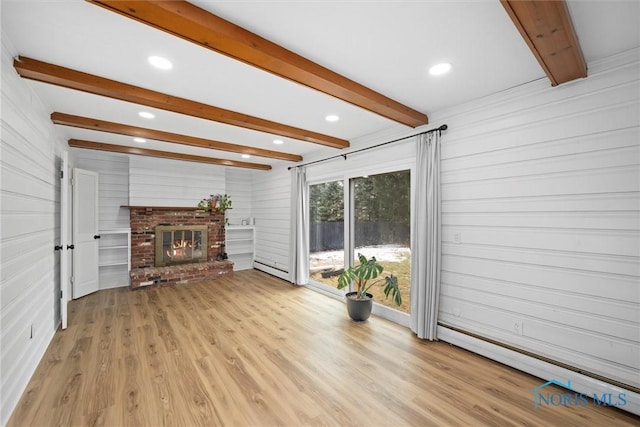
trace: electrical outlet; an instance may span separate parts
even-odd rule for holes
[[[523,322],[521,321],[516,321],[514,324],[514,332],[519,335],[522,336],[523,334]]]
[[[462,239],[461,238],[461,233],[459,232],[455,232],[453,236],[454,243],[456,244],[460,244]]]

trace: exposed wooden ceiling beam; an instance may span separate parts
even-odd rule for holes
[[[408,126],[415,127],[428,123],[428,116],[385,96],[301,56],[249,31],[185,1],[119,0],[87,0],[87,1],[141,22],[209,49],[282,77],[307,86]]]
[[[501,0],[502,4],[527,44],[551,81],[552,86],[587,76],[587,66],[566,4],[564,0],[548,1],[520,0]]]
[[[342,139],[258,118],[224,109],[127,84],[33,59],[26,57],[20,56],[14,60],[14,67],[21,77],[107,97],[214,121],[259,131],[292,138],[336,148],[349,148],[349,142]]]
[[[267,164],[263,164],[231,160],[171,152],[110,144],[83,140],[71,139],[67,141],[70,147],[112,152],[153,157],[165,158],[179,160],[227,166],[263,170],[270,170],[271,166]]]
[[[51,121],[56,124],[98,131],[145,138],[162,141],[210,149],[254,155],[257,156],[298,162],[302,160],[302,156],[298,155],[238,145],[196,137],[161,131],[89,118],[71,115],[58,112],[51,113]]]

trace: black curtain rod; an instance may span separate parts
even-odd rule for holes
[[[441,132],[447,130],[448,128],[447,124],[444,124],[436,128],[400,138],[368,147],[352,151],[348,153],[340,154],[326,158],[306,163],[288,167],[288,171],[289,170],[300,167],[318,163],[330,160],[337,158],[342,157],[346,160],[348,155],[354,154],[360,152],[394,143],[416,136],[433,132]]]

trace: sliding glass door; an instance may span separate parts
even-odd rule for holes
[[[335,289],[338,275],[343,271],[345,263],[344,238],[344,186],[343,181],[332,181],[309,186],[309,256],[310,282],[322,283]]]
[[[410,280],[411,262],[410,241],[411,237],[410,216],[411,212],[410,199],[411,174],[409,170],[359,177],[351,179],[352,220],[353,258],[357,262],[359,252],[369,258],[373,256],[384,266],[382,277],[391,274],[397,276],[403,304],[399,307],[394,304],[391,298],[385,299],[382,286],[377,285],[371,288],[375,303],[408,313],[410,309]]]
[[[411,233],[411,170],[402,170],[318,183],[309,185],[309,284],[326,292],[334,293],[343,292],[336,289],[338,276],[350,262],[357,262],[359,254],[375,258],[385,267],[381,277],[392,274],[397,277],[403,304],[397,307],[391,298],[386,299],[383,292],[384,286],[376,285],[368,291],[374,295],[374,312],[402,323],[407,322],[410,309]]]

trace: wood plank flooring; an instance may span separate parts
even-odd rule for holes
[[[343,303],[256,271],[244,271],[226,279],[167,288],[132,291],[125,288],[102,291],[72,302],[69,307],[69,329],[57,332],[10,420],[8,426],[188,426],[296,426],[303,425],[357,426],[582,425],[599,426],[638,425],[639,418],[613,408],[589,406],[534,408],[532,390],[543,381],[443,342],[422,342],[405,328],[375,317],[362,324],[350,322]]]

